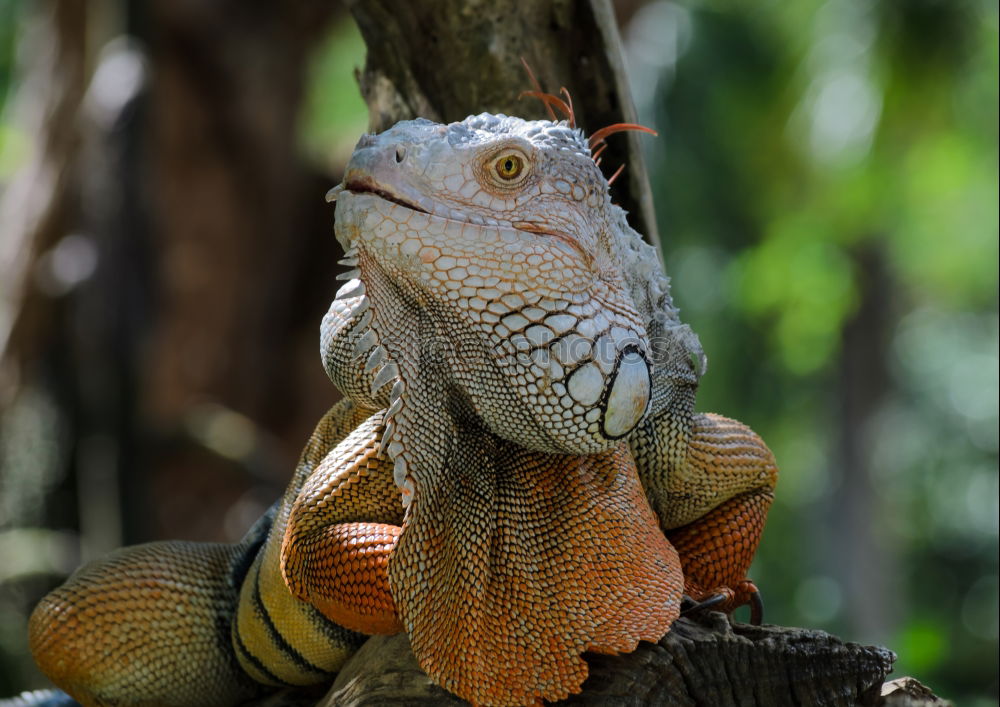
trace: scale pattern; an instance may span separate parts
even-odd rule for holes
[[[258,688],[239,667],[228,645],[230,625],[238,589],[225,581],[240,550],[235,546],[201,543],[153,543],[120,550],[79,570],[65,584],[45,597],[32,615],[29,632],[29,645],[41,669],[58,685],[83,704],[179,704],[208,707],[252,696]]]
[[[755,588],[745,577],[763,527],[777,473],[770,451],[745,425],[725,418],[694,413],[695,388],[707,364],[696,335],[680,321],[655,254],[613,205],[582,133],[562,123],[483,114],[447,126],[417,119],[360,139],[341,185],[329,195],[338,202],[336,232],[350,269],[321,326],[321,355],[330,378],[346,397],[319,422],[283,497],[237,546],[164,543],[127,549],[84,568],[43,601],[30,620],[33,652],[46,673],[84,704],[231,705],[266,687],[328,681],[368,634],[406,630],[419,663],[436,682],[479,705],[536,704],[578,692],[587,674],[584,651],[619,653],[662,637],[678,614],[683,590],[698,599],[722,593],[728,610],[746,602]]]
[[[756,588],[746,577],[762,531],[767,512],[773,497],[769,490],[759,489],[729,500],[691,524],[667,532],[667,537],[684,560],[685,593],[698,601],[720,592],[728,598],[716,608],[721,611],[730,611],[747,603]]]
[[[600,455],[551,457],[493,439],[477,443],[473,435],[461,435],[453,472],[434,488],[419,487],[390,567],[390,584],[415,653],[430,676],[441,685],[480,705],[517,705],[560,699],[578,691],[588,673],[582,652],[615,653],[633,651],[639,640],[657,641],[678,615],[683,581],[676,552],[659,530],[624,444]],[[483,451],[492,471],[483,475]]]

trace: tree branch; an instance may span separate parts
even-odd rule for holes
[[[847,643],[823,631],[770,626],[730,625],[724,615],[712,612],[698,619],[681,618],[658,644],[641,643],[635,652],[619,656],[587,655],[591,671],[583,692],[564,701],[559,705],[685,705],[708,704],[718,707],[757,704],[779,707],[783,705],[879,705],[881,686],[896,656],[885,648]],[[418,666],[405,634],[370,639],[341,671],[326,698],[319,704],[323,707],[361,707],[391,703],[414,705],[462,705],[467,703],[432,683]]]

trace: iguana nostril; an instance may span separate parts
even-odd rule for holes
[[[400,163],[405,159],[406,151],[405,147],[401,145],[397,145],[395,152],[395,162]]]

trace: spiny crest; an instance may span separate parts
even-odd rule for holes
[[[673,305],[670,290],[670,280],[661,267],[655,248],[644,241],[641,235],[628,225],[624,211],[616,209],[616,231],[618,236],[614,241],[616,253],[619,259],[621,270],[626,278],[632,280],[632,296],[640,310],[647,309],[652,313],[658,313],[670,320],[679,322],[678,311]]]
[[[552,94],[544,92],[538,80],[526,60],[521,56],[521,61],[535,90],[521,92],[518,97],[533,97],[543,102],[552,122],[559,123],[553,108],[557,108],[564,114],[566,121],[571,129],[576,128],[576,119],[571,96],[567,88],[563,86],[559,90],[566,100]],[[656,131],[638,124],[628,123],[617,123],[600,128],[587,138],[587,144],[592,158],[599,167],[601,160],[601,154],[607,146],[605,139],[615,133],[627,131],[636,131],[648,133],[654,136],[659,135]],[[610,186],[620,176],[626,166],[623,162],[607,181]]]
[[[564,87],[560,87],[560,91],[566,98],[566,102],[556,96],[544,92],[539,81],[525,59],[521,57],[521,62],[526,71],[533,86],[534,91],[523,91],[518,98],[528,95],[542,100],[553,123],[557,120],[553,110],[553,106],[557,107],[565,114],[570,126],[575,127],[575,116],[569,91]]]
[[[352,355],[352,361],[365,360],[363,371],[367,374],[373,373],[370,395],[375,399],[384,387],[392,383],[389,395],[389,406],[384,416],[385,429],[378,452],[387,455],[394,460],[394,480],[401,489],[404,507],[408,505],[413,495],[412,480],[407,481],[407,463],[401,455],[402,444],[394,438],[396,429],[395,418],[403,407],[405,386],[397,364],[392,360],[381,342],[376,328],[372,326],[373,312],[364,284],[360,278],[357,248],[352,248],[339,263],[353,269],[339,277],[347,280],[334,297],[338,300],[358,299],[349,314],[349,318],[360,317],[353,328],[358,332]]]

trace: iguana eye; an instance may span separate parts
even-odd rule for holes
[[[506,189],[519,185],[528,175],[530,171],[530,164],[528,158],[519,149],[508,147],[488,158],[483,164],[483,170],[495,186]]]
[[[521,173],[523,169],[523,161],[517,154],[506,154],[498,158],[495,162],[494,168],[499,177],[507,181],[511,181],[517,178]]]

